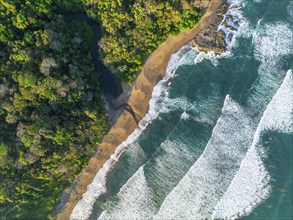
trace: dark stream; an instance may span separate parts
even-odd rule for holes
[[[91,27],[93,31],[93,37],[90,48],[91,54],[95,65],[95,69],[98,75],[98,79],[101,87],[106,97],[107,101],[111,103],[111,98],[116,98],[123,92],[122,88],[122,84],[121,80],[111,73],[110,71],[103,63],[99,58],[100,57],[99,52],[98,43],[102,36],[102,32],[99,26],[93,19],[89,17],[84,13],[80,12],[76,13],[63,13],[64,18],[71,21],[76,20],[86,21]],[[66,202],[70,194],[76,183],[76,181],[74,181],[71,186],[71,188],[68,192],[64,193],[61,197],[61,201],[57,204],[52,212],[53,216],[60,212],[62,208]],[[126,104],[122,104],[124,105],[115,108],[115,107],[111,105],[111,109],[117,110],[122,107],[126,107]]]
[[[122,87],[121,80],[119,79],[111,73],[109,69],[103,64],[102,60],[99,59],[100,55],[99,54],[98,42],[101,38],[102,34],[102,32],[97,22],[95,21],[90,17],[85,14],[81,12],[77,13],[67,13],[63,14],[66,20],[82,20],[87,22],[91,27],[93,31],[93,37],[90,48],[91,54],[93,58],[95,65],[96,72],[98,73],[98,79],[100,83],[100,85],[106,96],[110,96],[114,98],[118,97],[122,92]]]

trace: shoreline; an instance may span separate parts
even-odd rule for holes
[[[132,89],[128,101],[128,106],[130,106],[133,112],[133,114],[126,110],[123,110],[115,123],[104,138],[95,155],[90,159],[88,164],[77,178],[74,184],[67,195],[67,200],[59,213],[55,217],[56,219],[61,220],[69,219],[73,209],[86,191],[88,186],[105,163],[115,151],[116,148],[138,127],[135,118],[139,121],[147,114],[149,107],[149,101],[150,101],[154,86],[165,76],[168,63],[172,54],[178,51],[180,48],[193,40],[197,34],[201,32],[209,26],[214,26],[214,20],[211,15],[224,3],[227,2],[224,0],[211,0],[207,9],[201,20],[197,23],[193,29],[181,33],[176,36],[169,36],[164,43],[159,46],[151,55],[147,60]],[[135,119],[133,116],[134,113]]]

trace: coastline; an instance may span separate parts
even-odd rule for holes
[[[116,148],[138,127],[135,118],[139,121],[148,113],[149,104],[154,86],[165,76],[167,66],[171,56],[174,53],[187,43],[192,41],[196,35],[209,26],[214,26],[214,19],[211,19],[212,15],[226,0],[211,0],[207,10],[199,22],[193,29],[186,31],[175,36],[169,36],[163,44],[162,44],[154,51],[146,62],[133,87],[128,101],[128,105],[132,109],[133,114],[126,110],[123,111],[100,145],[94,157],[90,158],[88,165],[83,170],[75,182],[72,188],[68,194],[68,198],[62,209],[55,217],[57,220],[69,219],[71,213],[75,206],[87,189],[87,186],[91,183],[98,171],[102,168],[104,164],[110,157],[114,153]]]

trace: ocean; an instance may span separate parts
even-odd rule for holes
[[[185,46],[171,57],[168,65],[166,77],[154,88],[149,112],[139,124],[139,128],[134,131],[99,172],[85,194],[73,211],[70,219],[157,219],[292,219],[292,161],[293,115],[293,0],[230,0],[231,6],[224,18],[229,27],[219,26],[226,34],[227,53],[205,53],[193,49],[191,44]]]

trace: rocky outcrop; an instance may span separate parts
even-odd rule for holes
[[[210,24],[206,27],[201,29],[197,35],[196,35],[192,41],[193,45],[199,50],[204,52],[213,51],[220,52],[224,52],[226,49],[225,37],[225,33],[221,30],[218,30],[218,26],[220,25],[224,18],[224,14],[228,11],[229,5],[230,4],[225,3],[215,10],[215,11],[208,19],[208,23]]]

